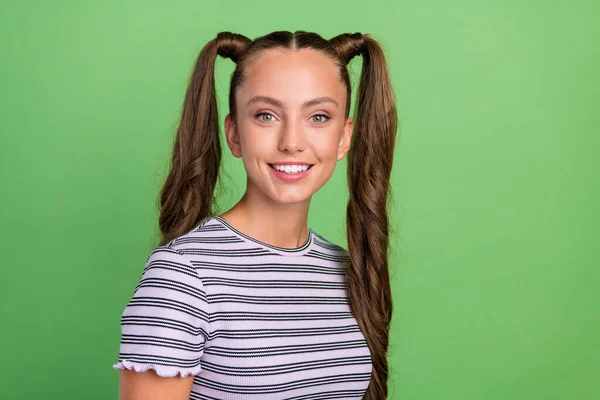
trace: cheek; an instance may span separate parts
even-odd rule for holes
[[[255,157],[262,155],[269,154],[264,152],[269,150],[269,147],[273,144],[269,143],[270,136],[265,134],[259,130],[247,129],[240,130],[240,140],[241,150],[244,157],[249,159]]]
[[[324,161],[337,161],[337,155],[338,151],[339,143],[341,136],[335,132],[328,132],[325,134],[320,136],[314,140],[313,147],[318,154],[319,157]]]
[[[275,136],[264,135],[264,132],[251,131],[245,131],[240,137],[240,141],[243,164],[248,174],[252,176],[256,174],[262,174],[266,168],[271,168],[266,163],[272,160],[273,154],[276,154],[277,144],[273,139]]]

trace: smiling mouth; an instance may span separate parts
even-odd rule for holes
[[[313,164],[309,164],[308,168],[305,170],[307,171],[313,167],[315,165]],[[271,168],[277,171],[282,172],[278,170],[276,169],[275,169],[273,164],[268,164]]]

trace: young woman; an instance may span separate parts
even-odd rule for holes
[[[121,399],[386,399],[388,368],[386,357],[392,308],[387,255],[389,239],[387,203],[397,127],[395,99],[382,47],[368,34],[342,34],[327,41],[316,33],[279,31],[251,40],[240,34],[221,32],[200,51],[187,91],[173,151],[172,166],[161,193],[161,242],[149,255],[142,276],[121,318],[122,337],[118,363]],[[242,160],[247,173],[247,190],[235,206],[221,215],[215,213],[215,188],[220,169],[221,150],[213,65],[218,54],[237,63],[230,83],[229,112],[225,119],[225,136],[231,153]],[[330,179],[337,163],[348,154],[349,200],[346,219],[348,251],[315,232],[307,223],[311,196]],[[347,63],[360,54],[363,61],[354,120],[349,118],[351,94]]]

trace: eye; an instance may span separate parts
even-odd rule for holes
[[[273,121],[273,119],[267,120],[260,118],[260,117],[264,115],[272,117],[275,117],[271,114],[266,112],[256,113],[255,117],[258,117],[260,121],[265,122],[269,122]]]
[[[324,119],[322,118],[320,120],[314,121],[320,123],[324,122],[330,118],[327,115],[323,114],[317,114],[312,117],[312,118],[317,117],[322,117],[326,118],[326,120],[322,120]]]

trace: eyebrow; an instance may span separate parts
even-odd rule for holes
[[[247,107],[254,103],[261,102],[267,103],[280,108],[283,108],[283,104],[281,101],[269,96],[263,96],[259,95],[254,97],[247,102]],[[325,97],[320,97],[307,101],[303,103],[302,108],[307,108],[316,105],[324,103],[332,103],[335,107],[339,108],[337,101],[330,97],[323,96]]]

